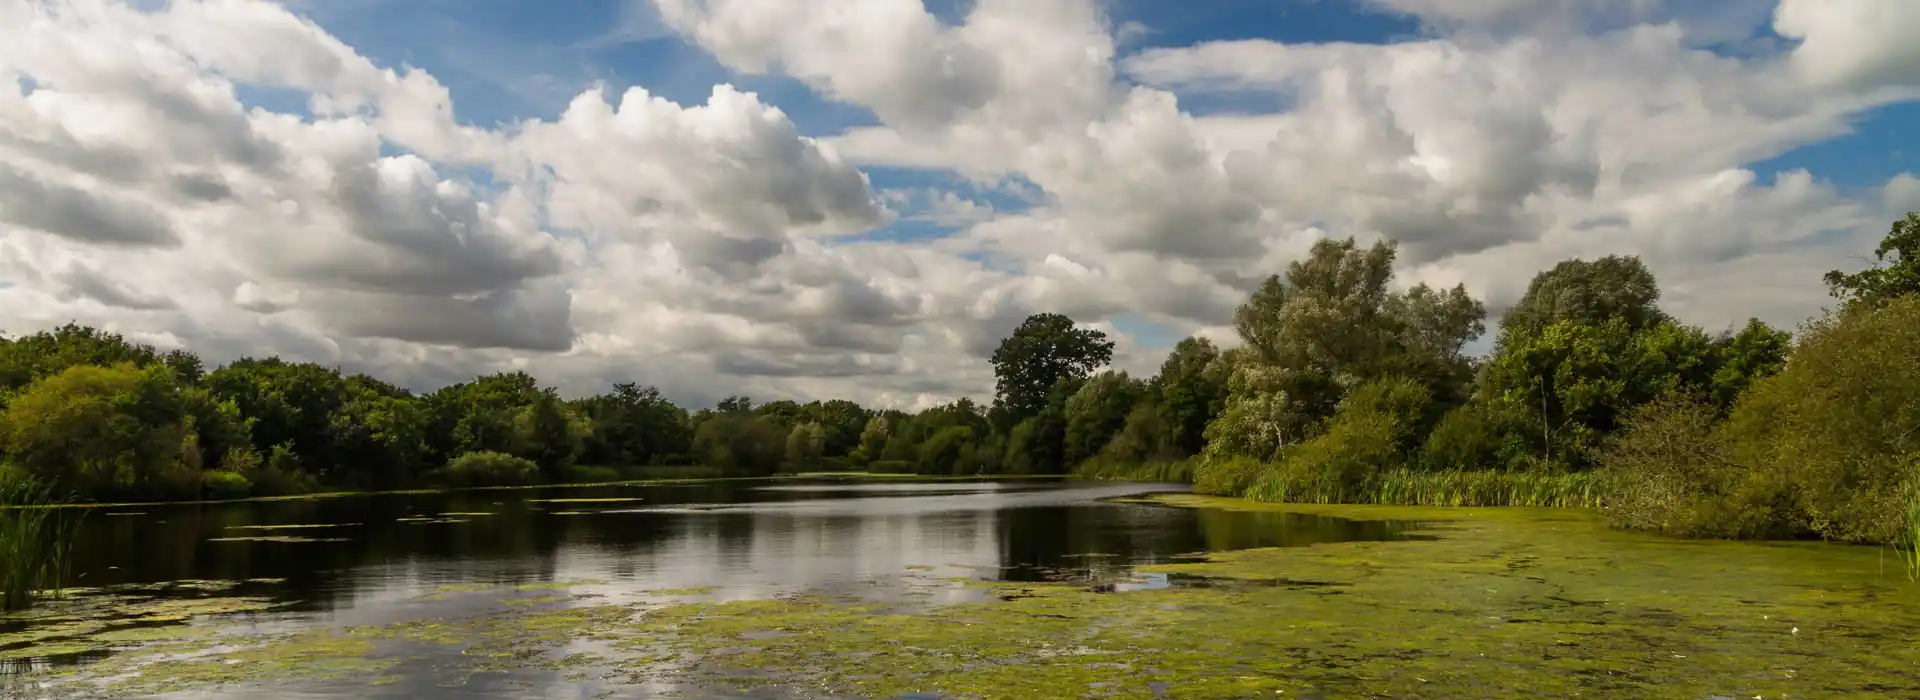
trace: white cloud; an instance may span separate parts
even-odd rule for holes
[[[1532,273],[1568,256],[1641,253],[1664,279],[1671,310],[1717,329],[1751,314],[1789,325],[1825,303],[1819,275],[1871,247],[1899,209],[1920,206],[1920,184],[1904,175],[1863,196],[1832,188],[1815,172],[1756,178],[1749,164],[1842,133],[1860,111],[1912,96],[1920,59],[1897,32],[1913,4],[1893,1],[1679,3],[1662,0],[1374,0],[1375,7],[1420,16],[1425,37],[1391,45],[1222,42],[1120,53],[1153,31],[1107,17],[1094,0],[977,0],[957,25],[941,22],[917,0],[656,0],[605,43],[677,31],[736,72],[789,74],[828,98],[871,109],[882,124],[808,139],[776,104],[722,84],[700,105],[596,86],[551,106],[558,117],[483,129],[458,120],[452,92],[424,70],[376,63],[286,7],[253,0],[178,0],[154,11],[105,0],[34,0],[0,5],[0,303],[0,327],[16,333],[76,319],[203,352],[214,361],[267,352],[332,363],[425,387],[521,366],[576,393],[619,379],[650,383],[695,404],[727,394],[845,398],[911,408],[992,387],[986,354],[1031,311],[1060,311],[1121,336],[1118,367],[1149,372],[1161,358],[1111,326],[1120,313],[1225,341],[1231,310],[1262,275],[1279,271],[1321,235],[1399,238],[1406,280],[1464,284],[1498,308],[1518,297]],[[861,165],[949,171],[1032,204],[1014,211],[944,188],[875,192]],[[964,229],[948,239],[901,243],[850,237],[893,216]],[[1254,94],[1285,111],[1193,116],[1182,98]],[[236,92],[247,84],[295,91],[310,98],[306,115],[245,107]],[[1753,31],[1768,20],[1798,45],[1773,48]]]

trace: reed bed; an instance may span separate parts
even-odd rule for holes
[[[1289,479],[1280,471],[1270,471],[1247,490],[1246,497],[1256,501],[1460,507],[1559,507],[1600,508],[1611,491],[1611,481],[1601,472],[1545,473],[1479,471],[1451,471],[1429,472],[1400,469],[1379,472],[1366,479],[1350,482],[1309,474]]]
[[[1091,459],[1077,466],[1073,472],[1074,476],[1082,479],[1164,483],[1193,483],[1197,460],[1190,459],[1136,463],[1125,463],[1096,459]]]
[[[0,611],[20,610],[30,606],[37,596],[57,593],[65,584],[70,565],[70,548],[73,537],[85,510],[50,507],[70,502],[51,487],[31,478],[0,473]]]

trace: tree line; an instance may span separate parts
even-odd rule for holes
[[[1719,334],[1679,322],[1659,308],[1660,285],[1642,262],[1631,255],[1562,262],[1536,275],[1521,300],[1501,318],[1489,356],[1472,357],[1465,347],[1487,332],[1485,306],[1462,287],[1394,289],[1395,243],[1325,240],[1258,287],[1233,315],[1240,345],[1225,351],[1199,336],[1178,342],[1151,378],[1108,370],[1114,343],[1060,314],[1034,314],[1001,342],[991,359],[997,381],[990,405],[963,399],[915,413],[871,409],[846,400],[757,403],[742,395],[690,412],[649,387],[624,382],[601,394],[569,400],[522,371],[490,375],[424,393],[317,364],[248,357],[210,371],[186,350],[163,351],[77,324],[0,341],[0,444],[7,468],[98,497],[177,498],[292,493],[317,489],[582,482],[667,474],[722,476],[848,470],[934,474],[1049,474],[1193,480],[1202,491],[1270,500],[1607,505],[1621,525],[1689,534],[1804,535],[1883,541],[1897,537],[1895,510],[1914,502],[1920,439],[1920,338],[1920,216],[1894,224],[1871,270],[1827,275],[1840,306],[1793,334],[1755,320]]]

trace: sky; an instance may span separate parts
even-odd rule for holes
[[[696,407],[736,393],[762,400],[839,398],[909,409],[992,392],[991,349],[1029,313],[1061,312],[1117,341],[1115,368],[1150,375],[1177,340],[1195,334],[1232,346],[1231,312],[1256,285],[1325,237],[1399,241],[1396,284],[1465,285],[1498,318],[1537,272],[1564,259],[1639,254],[1661,280],[1665,310],[1714,332],[1757,318],[1791,328],[1830,305],[1820,274],[1863,267],[1892,222],[1920,203],[1920,3],[1898,0],[579,0],[11,0],[0,7],[0,221],[0,331],[14,336],[77,321],[218,362],[272,354],[367,372],[425,391],[488,372],[526,370],[574,397],[635,381]]]

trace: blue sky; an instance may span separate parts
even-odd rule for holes
[[[427,69],[452,91],[461,121],[486,126],[528,118],[554,118],[574,95],[592,84],[603,83],[615,94],[635,85],[682,104],[702,104],[716,84],[731,83],[786,111],[804,135],[825,136],[878,121],[867,109],[825,99],[793,78],[736,74],[662,25],[645,0],[289,0],[294,7],[383,66],[407,64]],[[1292,43],[1344,42],[1385,43],[1420,39],[1428,35],[1416,19],[1375,9],[1358,0],[1110,0],[1111,24],[1124,28],[1122,52],[1234,39],[1262,39]],[[1920,103],[1904,103],[1870,112],[1855,120],[1856,133],[1748,164],[1767,183],[1778,173],[1803,168],[1853,194],[1881,184],[1895,174],[1920,170]],[[1034,204],[1004,191],[971,186],[956,174],[870,167],[867,171],[877,190],[950,191],[1007,214]],[[959,224],[931,220],[913,198],[895,207],[903,217],[859,239],[917,240],[949,235]],[[1279,96],[1237,93],[1183,96],[1183,108],[1196,115],[1283,110]],[[1736,27],[1752,27],[1742,39],[1704,41],[1708,49],[1725,52],[1779,51],[1781,44],[1766,25],[1766,17],[1748,10],[1730,20]],[[1141,317],[1127,314],[1113,321],[1148,346],[1172,345],[1178,334]],[[968,0],[925,0],[929,9],[947,23],[961,22]],[[298,105],[299,97],[249,91],[242,98],[283,111]],[[1715,16],[1716,9],[1696,4],[1687,10]]]

